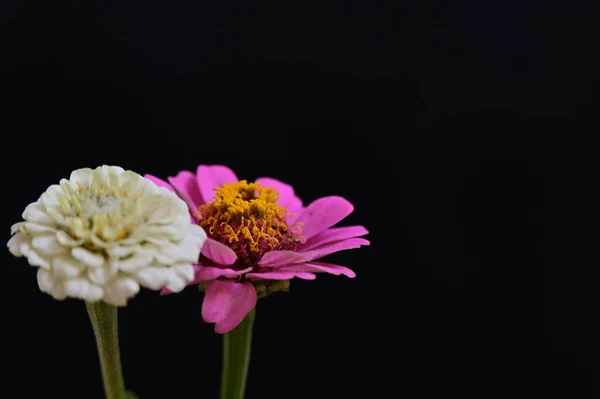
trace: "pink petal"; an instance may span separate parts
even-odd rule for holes
[[[309,260],[314,260],[339,251],[358,248],[364,245],[368,245],[371,243],[367,240],[362,238],[352,238],[346,240],[338,241],[326,244],[306,251],[301,253],[309,257]]]
[[[213,202],[215,193],[214,188],[218,188],[227,183],[228,184],[234,183],[239,180],[233,171],[227,167],[222,165],[199,165],[197,169],[197,182],[200,189],[200,192],[205,203]]]
[[[192,212],[196,211],[203,203],[197,183],[195,175],[188,171],[181,171],[174,177],[169,177],[168,179],[175,189],[178,195],[185,201]]]
[[[300,201],[300,203],[299,210],[296,212],[290,212],[285,218],[285,220],[288,226],[290,226],[297,222],[298,220],[299,214],[300,214],[302,210],[302,206]]]
[[[237,271],[232,269],[209,266],[196,265],[194,266],[195,272],[195,279],[187,285],[192,285],[197,284],[204,281],[210,281],[218,278],[219,277],[234,278],[244,274],[252,270],[252,267]]]
[[[288,280],[296,277],[307,280],[312,280],[317,277],[313,274],[308,272],[302,271],[286,271],[284,272],[278,271],[259,273],[249,273],[245,275],[248,278],[254,279],[277,280]]]
[[[300,272],[316,273],[323,272],[335,275],[344,275],[348,277],[353,278],[357,275],[351,270],[343,266],[321,262],[311,262],[307,263],[298,265],[294,265],[280,269],[282,273],[289,272],[297,273]]]
[[[350,214],[354,209],[353,205],[344,198],[337,196],[331,196],[318,199],[307,206],[300,215],[299,222],[303,223],[302,234],[306,239],[310,238],[336,224]]]
[[[344,240],[350,238],[354,238],[368,234],[368,231],[362,226],[351,226],[345,227],[330,228],[314,236],[302,244],[298,244],[297,251],[302,252],[331,242]]]
[[[220,277],[233,278],[237,277],[248,272],[253,269],[250,267],[246,269],[238,271],[232,269],[226,268],[222,268],[210,266],[205,266],[201,264],[194,264],[193,267],[194,267],[195,277],[193,281],[186,285],[196,285],[202,282],[207,281],[211,281]],[[174,293],[167,288],[163,288],[160,292],[161,296]]]
[[[292,214],[297,214],[301,211],[303,203],[295,194],[294,190],[292,186],[272,178],[263,177],[255,180],[265,187],[272,187],[279,191],[279,199],[277,203],[288,210]]]
[[[250,282],[240,283],[229,280],[213,280],[206,289],[202,309],[202,316],[205,322],[216,323],[215,332],[223,334],[233,330],[256,305],[257,297],[254,286]]]
[[[168,183],[161,179],[149,174],[145,174],[144,177],[150,180],[160,187],[164,187],[170,190],[170,191],[175,192],[174,188]]]
[[[286,250],[279,251],[272,251],[265,253],[259,262],[257,264],[261,266],[276,267],[296,263],[301,263],[312,260],[309,256],[297,252]]]
[[[228,266],[233,264],[237,260],[237,256],[235,252],[230,248],[223,244],[210,238],[207,238],[203,246],[202,245],[201,253],[211,260],[220,265]]]

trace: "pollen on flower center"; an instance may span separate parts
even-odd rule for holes
[[[301,227],[300,223],[293,223],[289,226],[285,219],[289,215],[287,210],[276,203],[279,198],[279,193],[274,187],[263,187],[257,182],[248,183],[245,179],[231,184],[225,184],[221,187],[215,189],[214,202],[202,205],[195,214],[200,226],[206,230],[208,236],[227,245],[235,251],[239,260],[243,265],[254,266],[265,252],[275,250],[294,250],[300,237]]]

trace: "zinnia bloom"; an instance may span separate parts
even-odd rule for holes
[[[200,284],[205,291],[202,309],[203,320],[215,324],[216,333],[225,333],[234,329],[255,306],[259,295],[264,295],[277,290],[286,289],[290,279],[295,277],[310,280],[316,277],[314,273],[324,272],[354,278],[356,273],[345,267],[316,261],[329,254],[370,244],[367,240],[359,237],[369,233],[361,226],[331,228],[353,211],[353,205],[344,198],[336,196],[323,197],[304,207],[291,186],[271,178],[259,178],[254,182],[240,181],[229,168],[219,165],[199,165],[196,175],[188,171],[181,171],[177,176],[168,178],[169,183],[150,175],[145,176],[160,186],[175,190],[188,204],[192,218],[207,231],[208,238],[198,262],[195,266],[195,280],[190,284]]]
[[[27,206],[22,216],[24,220],[12,226],[8,249],[17,257],[25,256],[31,265],[39,267],[37,274],[39,288],[59,301],[71,296],[93,302],[100,300],[115,306],[122,306],[140,290],[140,285],[156,290],[166,287],[173,292],[181,291],[194,277],[193,263],[197,260],[207,235],[202,228],[190,222],[188,209],[184,201],[170,191],[157,186],[140,175],[115,166],[101,166],[94,170],[87,168],[72,171],[69,179],[62,179],[59,184],[51,185],[38,200]]]

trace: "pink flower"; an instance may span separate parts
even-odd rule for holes
[[[203,247],[199,261],[195,266],[195,279],[191,284],[199,284],[206,289],[201,314],[206,322],[216,323],[215,330],[218,334],[232,331],[256,305],[258,296],[287,287],[289,280],[295,277],[308,280],[316,279],[315,273],[322,272],[354,278],[356,274],[347,267],[316,261],[324,256],[340,251],[369,245],[369,241],[360,237],[369,233],[363,226],[331,227],[353,212],[353,205],[344,198],[336,196],[323,197],[304,207],[291,186],[271,178],[260,178],[251,183],[237,178],[234,172],[227,167],[219,165],[199,165],[196,175],[188,171],[181,171],[174,177],[168,177],[168,183],[151,175],[144,176],[159,185],[175,191],[189,206],[192,220],[204,228],[209,237]],[[170,293],[166,288],[162,293]]]

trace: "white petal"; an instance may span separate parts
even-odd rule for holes
[[[19,231],[21,231],[21,228],[24,224],[24,222],[20,222],[13,224],[11,227],[11,235],[13,235]]]
[[[64,179],[60,179],[59,184],[61,188],[63,195],[67,198],[74,193],[74,192],[78,187],[76,183],[70,181],[70,180],[63,178]]]
[[[77,276],[84,268],[85,270],[85,266],[81,263],[67,254],[65,254],[52,258],[52,270],[56,275],[64,278]]]
[[[64,300],[67,296],[63,288],[62,281],[51,274],[51,273],[44,269],[38,269],[37,276],[38,285],[41,291],[52,295],[55,299],[60,300]]]
[[[207,239],[207,235],[205,230],[200,226],[195,224],[191,224],[190,228],[189,226],[190,231],[190,235],[191,235],[198,238],[198,242],[202,244]]]
[[[129,194],[134,193],[136,193],[138,189],[137,187],[137,183],[133,180],[125,180],[122,184],[121,188],[124,192]]]
[[[64,284],[64,291],[68,296],[82,299],[92,301],[96,301],[102,298],[103,294],[103,290],[99,287],[90,283],[90,281],[84,278],[78,277],[66,280]]]
[[[67,247],[73,247],[82,245],[84,241],[83,239],[75,239],[70,235],[64,231],[59,229],[56,233],[57,238],[60,244]]]
[[[130,246],[114,245],[116,246],[107,247],[106,250],[110,258],[120,258],[128,256],[136,252],[140,251],[141,247],[136,245]]]
[[[61,246],[55,234],[51,233],[33,237],[32,241],[32,245],[38,253],[44,256],[54,256],[66,251],[65,247]]]
[[[146,241],[158,247],[160,247],[164,245],[166,245],[171,242],[168,238],[162,237],[153,237],[151,236],[146,238]]]
[[[178,246],[170,242],[166,242],[162,247],[158,247],[155,254],[155,258],[159,263],[164,264],[171,264],[178,260],[179,256],[185,255]],[[190,261],[197,260],[199,255],[199,250],[196,257],[197,258]]]
[[[141,179],[139,177],[141,176],[136,173],[132,171],[126,170],[128,171],[125,171],[121,174],[119,174],[120,185],[123,186],[129,183],[134,185],[134,189],[138,187],[138,185],[143,184],[146,179],[145,178]]]
[[[110,188],[119,188],[120,186],[119,182],[119,178],[117,174],[113,173],[109,173],[106,178],[107,186]]]
[[[49,226],[39,224],[32,222],[24,222],[23,227],[29,234],[33,235],[50,232],[56,232],[56,228]]]
[[[44,269],[38,269],[37,276],[38,285],[41,291],[48,293],[50,292],[54,284],[51,273],[48,271]]]
[[[158,290],[164,287],[169,281],[171,272],[168,268],[162,267],[155,267],[151,266],[142,269],[135,272],[134,277],[140,284],[154,290]]]
[[[159,187],[151,181],[148,179],[144,178],[144,181],[141,181],[136,183],[138,191],[139,192],[144,195],[151,195],[159,193]],[[152,184],[147,184],[150,183]]]
[[[100,238],[95,234],[90,234],[88,238],[94,245],[99,247],[101,248],[105,248],[111,245],[111,242],[105,240]]]
[[[139,292],[140,288],[139,284],[133,279],[129,277],[119,277],[110,283],[104,286],[104,300],[108,303],[115,306],[124,306],[127,304],[127,300],[135,295]]]
[[[89,186],[91,183],[93,172],[92,168],[83,168],[73,171],[70,175],[69,180],[73,183],[77,184],[79,182],[80,186],[85,188]]]
[[[72,248],[71,253],[73,257],[86,265],[90,267],[99,267],[103,265],[105,261],[104,257],[101,255],[93,253],[85,249],[80,247],[75,247],[77,248]]]
[[[179,212],[175,207],[166,206],[162,206],[153,212],[148,216],[147,223],[156,224],[166,224],[170,223],[177,217]],[[163,204],[162,197],[158,203]]]
[[[9,240],[7,244],[9,251],[15,256],[20,257],[25,254],[21,251],[21,247],[23,243],[29,242],[32,239],[20,232],[12,236]]]
[[[115,262],[109,262],[101,267],[89,269],[87,273],[88,277],[92,283],[97,284],[101,286],[105,284],[117,274],[118,270],[117,263]]]
[[[102,168],[100,167],[95,169],[94,169],[92,173],[92,177],[91,181],[90,188],[97,184],[103,183],[104,179],[104,176],[102,172]]]
[[[62,301],[62,300],[66,299],[68,295],[66,293],[63,286],[60,284],[58,284],[54,286],[53,291],[49,292],[54,299]]]
[[[181,291],[186,287],[187,283],[184,279],[172,273],[171,277],[166,285],[165,285],[167,289],[175,293],[177,293]]]
[[[180,200],[186,208],[185,207],[185,212],[180,212],[176,220],[173,221],[172,225],[176,226],[183,231],[185,231],[185,235],[189,235],[193,225],[200,227],[196,224],[190,221],[190,216],[189,209],[184,201]]]
[[[24,236],[28,238],[20,243],[19,251],[25,256],[27,256],[30,250],[32,250],[31,241],[31,237],[30,237],[26,235]]]
[[[129,258],[122,260],[118,261],[119,269],[125,272],[132,272],[139,269],[147,266],[152,263],[154,257],[152,252],[146,251],[140,251]]]
[[[194,269],[192,264],[177,264],[171,267],[175,271],[175,273],[188,282],[194,281],[193,280],[195,276]]]
[[[158,186],[153,184],[153,186],[156,188],[156,192],[161,195],[161,196],[170,198],[178,204],[180,200],[187,211],[188,209],[187,204],[182,200],[174,193],[165,187]]]
[[[101,168],[103,175],[106,176],[112,174],[120,175],[121,174],[125,172],[125,171],[122,167],[116,166],[106,165],[102,165]]]
[[[176,248],[177,260],[181,262],[197,262],[199,257],[202,246],[198,241],[198,237],[188,236],[178,244]]]
[[[130,237],[121,239],[119,242],[121,246],[134,246],[139,244],[144,241],[146,241],[145,233],[142,231],[135,231]]]
[[[51,186],[41,195],[40,200],[46,208],[53,207],[57,207],[59,204],[58,199],[62,194],[62,190],[59,185],[56,184]]]
[[[36,266],[48,269],[50,268],[50,258],[45,257],[40,255],[36,251],[31,248],[29,248],[26,255],[29,262],[31,266]],[[23,245],[22,244],[21,249],[23,249]]]
[[[148,217],[150,214],[155,212],[162,207],[172,208],[172,204],[168,203],[165,197],[159,194],[148,194],[139,199],[139,203],[142,209],[145,210]]]
[[[34,222],[39,224],[51,226],[55,225],[55,221],[45,212],[43,208],[43,204],[39,203],[40,202],[36,202],[28,205],[23,213],[23,219],[30,222]]]
[[[186,234],[188,229],[182,229],[181,226],[175,225],[166,225],[162,226],[156,225],[147,226],[145,230],[146,234],[156,237],[165,237],[176,240],[182,239]],[[188,218],[188,224],[189,222],[189,216]]]

